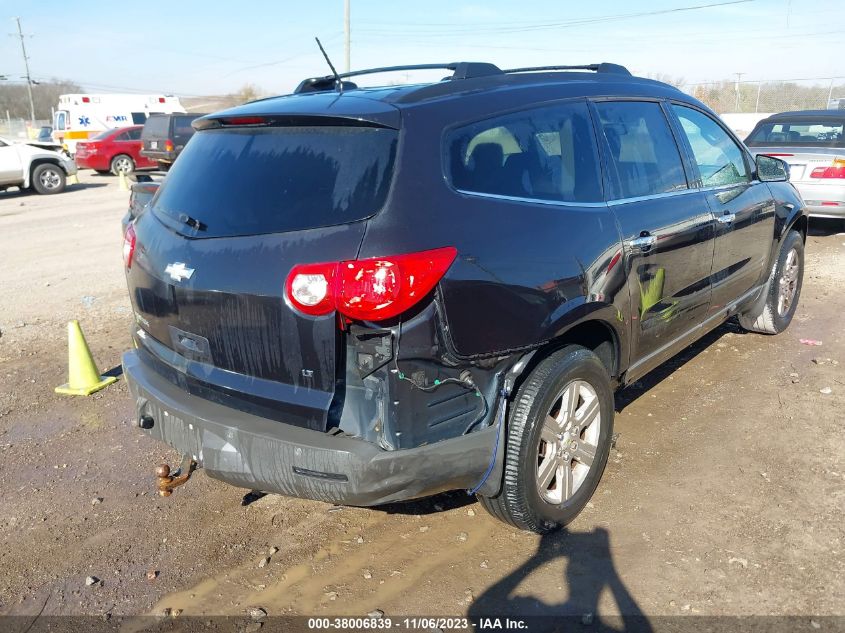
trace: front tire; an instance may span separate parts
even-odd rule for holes
[[[122,173],[128,176],[130,174],[134,172],[135,168],[134,160],[129,156],[121,153],[113,158],[110,165],[110,171],[113,175],[118,176]]]
[[[761,308],[755,306],[755,310],[738,315],[739,324],[748,331],[769,334],[777,334],[787,329],[794,315],[799,299],[803,280],[804,260],[804,243],[801,234],[794,230],[790,230],[782,242],[781,250],[770,274],[766,299]]]
[[[33,169],[31,181],[31,186],[40,194],[55,194],[63,191],[66,184],[66,178],[65,173],[61,167],[52,163],[43,163],[38,165]]]
[[[614,412],[613,393],[606,368],[592,351],[576,346],[567,346],[539,363],[519,389],[513,403],[508,423],[502,491],[495,497],[479,497],[482,506],[495,517],[518,528],[545,534],[568,524],[581,512],[594,492],[605,468],[611,443]]]

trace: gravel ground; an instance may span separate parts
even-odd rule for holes
[[[376,509],[336,508],[320,503],[269,495],[244,505],[244,492],[199,474],[167,499],[155,496],[153,468],[178,456],[132,428],[130,399],[123,380],[88,399],[54,395],[52,388],[66,380],[65,321],[78,317],[101,369],[114,369],[128,344],[129,308],[121,267],[119,221],[128,200],[113,178],[82,174],[82,183],[57,196],[0,194],[0,614],[176,614],[241,614],[257,605],[271,614],[362,615],[379,608],[389,615],[569,614],[720,615],[845,615],[845,450],[843,446],[845,391],[845,342],[841,325],[845,298],[845,237],[833,223],[812,222],[802,300],[791,329],[776,338],[749,334],[728,323],[617,397],[617,442],[603,480],[591,504],[566,531],[540,538],[499,524],[462,492]],[[800,338],[820,339],[822,346],[801,345]]]

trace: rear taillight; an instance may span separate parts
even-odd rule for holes
[[[173,140],[167,139],[164,144],[164,150],[170,152],[174,151],[174,145],[172,141]]]
[[[127,269],[131,268],[133,258],[136,245],[136,235],[134,227],[131,223],[125,232],[123,246],[123,258],[125,266]]]
[[[836,179],[845,178],[845,159],[838,158],[833,161],[832,166],[824,167],[818,167],[812,170],[810,177],[813,178]]]
[[[453,246],[421,252],[360,260],[300,265],[294,266],[286,282],[286,297],[293,307],[304,314],[324,315],[337,311],[352,320],[379,321],[394,317],[406,311],[429,293],[441,279],[456,258],[457,251]]]

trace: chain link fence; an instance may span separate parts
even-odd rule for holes
[[[14,141],[33,140],[37,137],[42,126],[51,126],[50,120],[37,120],[31,123],[28,119],[22,119],[16,118],[4,117],[0,119],[0,136],[10,141]]]
[[[703,102],[719,114],[730,113],[774,113],[797,110],[840,108],[845,109],[845,76],[821,80],[817,80],[734,81],[726,80],[715,82],[682,85],[681,89]]]

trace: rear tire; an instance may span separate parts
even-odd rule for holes
[[[777,334],[787,329],[794,315],[800,296],[803,278],[804,264],[804,243],[801,234],[794,230],[790,230],[782,242],[781,249],[770,274],[766,299],[761,308],[738,315],[739,324],[746,330],[766,334]]]
[[[66,178],[64,170],[58,165],[51,163],[43,163],[38,165],[33,169],[31,181],[31,186],[40,194],[54,194],[62,192],[66,184]]]
[[[614,411],[613,393],[606,368],[592,351],[576,346],[568,346],[545,359],[533,370],[517,392],[509,416],[504,463],[504,479],[500,493],[494,497],[478,497],[482,507],[499,520],[521,529],[541,533],[553,531],[572,521],[586,505],[596,488],[606,465],[611,442]]]
[[[135,168],[134,160],[129,156],[121,153],[113,158],[110,165],[110,171],[113,175],[118,176],[122,173],[128,175],[134,172]]]

